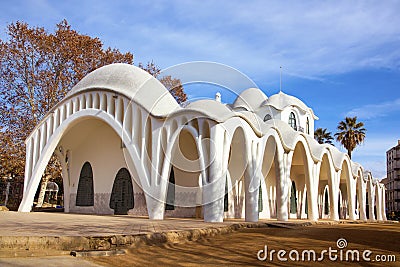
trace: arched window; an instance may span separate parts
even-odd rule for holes
[[[93,178],[93,174],[91,165],[89,162],[85,162],[81,170],[78,185],[76,199],[76,206],[94,206],[94,199]]]
[[[297,130],[297,124],[295,115],[292,111],[289,116],[289,125],[295,130]]]
[[[306,133],[309,134],[310,134],[310,124],[309,119],[307,116],[306,125]]]
[[[134,197],[133,186],[130,173],[126,168],[121,168],[118,172],[115,178],[110,198],[109,207],[114,210],[114,214],[119,215],[127,215],[129,209],[134,209]]]
[[[270,114],[266,114],[264,118],[264,122],[265,122],[272,119],[272,118]]]

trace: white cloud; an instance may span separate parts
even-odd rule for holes
[[[160,31],[154,29],[152,36],[158,36],[161,44],[171,38],[177,41],[177,53],[209,57],[234,66],[251,73],[276,71],[281,64],[289,72],[305,77],[346,72],[364,68],[377,67],[398,68],[398,61],[400,57],[399,40],[400,29],[395,25],[400,25],[400,18],[397,14],[399,3],[358,2],[338,1],[329,3],[305,2],[287,2],[275,1],[226,2],[218,3],[207,1],[185,1],[174,7],[181,20],[187,22],[182,26],[170,25]]]
[[[351,110],[345,114],[346,116],[351,117],[357,116],[360,119],[371,119],[388,116],[390,114],[394,112],[399,112],[400,110],[400,98],[394,100],[376,104],[370,104],[360,107]]]
[[[279,66],[283,66],[285,74],[316,80],[325,75],[341,73],[367,68],[399,68],[400,50],[400,17],[398,13],[400,2],[393,1],[335,1],[329,2],[307,1],[213,1],[209,0],[195,1],[160,1],[148,3],[128,1],[121,2],[73,1],[67,3],[42,0],[38,8],[32,3],[26,8],[19,8],[22,4],[15,1],[3,6],[0,16],[0,24],[19,19],[34,18],[44,25],[48,24],[51,30],[57,21],[66,18],[80,31],[86,34],[100,37],[108,45],[119,48],[124,51],[134,51],[137,61],[145,61],[154,59],[163,67],[192,60],[211,60],[227,64],[258,77],[279,73]]]

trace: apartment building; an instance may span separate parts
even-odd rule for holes
[[[386,152],[387,160],[387,180],[385,181],[386,187],[386,204],[387,212],[390,216],[393,212],[400,213],[400,140],[398,140],[397,146],[393,147]]]

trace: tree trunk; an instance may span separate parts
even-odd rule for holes
[[[47,183],[51,177],[50,175],[45,175],[42,177],[42,181],[39,195],[38,200],[36,207],[42,207],[44,201],[45,193],[47,185]]]
[[[351,150],[347,150],[348,152],[349,157],[351,160],[352,156],[352,151]]]

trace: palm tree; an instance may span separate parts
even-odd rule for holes
[[[327,130],[326,128],[322,129],[323,128],[317,128],[314,133],[314,137],[317,142],[321,144],[325,144],[324,143],[333,145],[332,140],[334,139],[331,134],[331,132],[327,132]]]
[[[366,130],[363,122],[357,122],[357,117],[346,117],[344,121],[340,121],[337,127],[338,131],[335,135],[337,141],[339,142],[347,149],[349,157],[351,158],[352,151],[356,148],[355,147],[363,142],[365,138]]]

